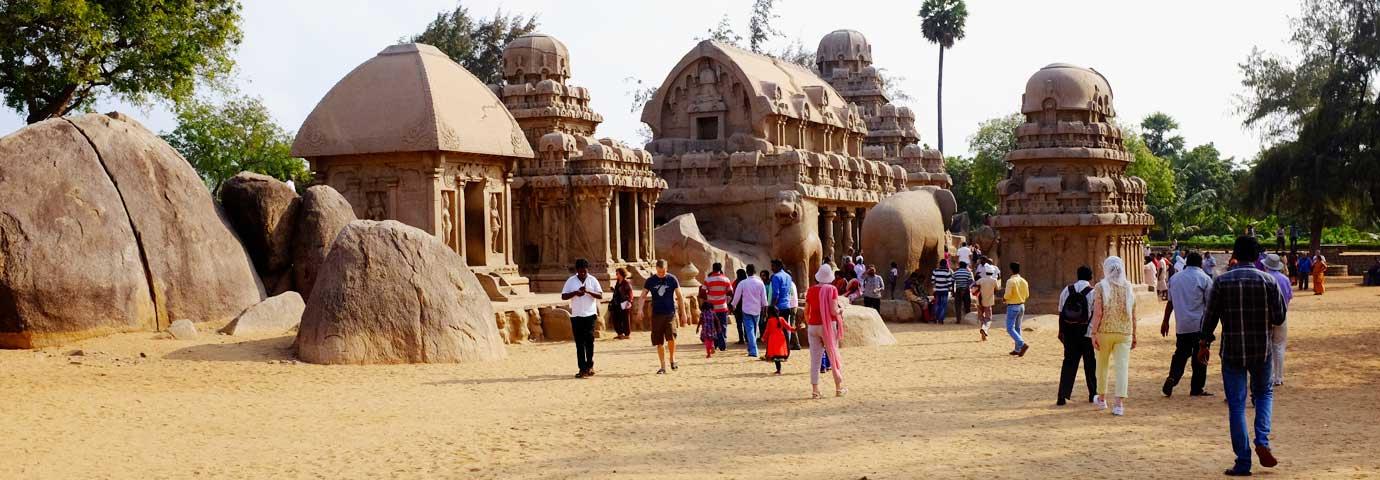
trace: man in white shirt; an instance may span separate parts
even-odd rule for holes
[[[578,372],[575,378],[585,378],[596,374],[593,369],[594,339],[594,329],[598,314],[599,302],[603,294],[600,282],[588,273],[588,261],[580,257],[575,263],[575,274],[567,280],[562,290],[562,300],[570,300],[571,316],[571,326],[577,353]]]
[[[969,265],[973,265],[972,256],[972,249],[965,241],[957,251],[957,255],[959,262]]]
[[[990,258],[983,256],[978,257],[979,265],[977,271],[979,279],[983,276],[988,276],[1000,279],[1000,268],[993,264]]]
[[[866,271],[866,266],[863,257],[860,255],[854,259],[854,271],[855,277],[861,281],[863,276]]]
[[[747,279],[740,282],[735,291],[730,305],[740,308],[744,316],[739,320],[744,326],[749,356],[757,357],[757,340],[758,336],[757,327],[759,318],[763,309],[767,304],[766,286],[756,273],[753,265],[747,265]]]

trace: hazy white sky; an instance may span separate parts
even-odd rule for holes
[[[1027,77],[1039,68],[1054,61],[1094,67],[1111,81],[1116,108],[1123,122],[1135,124],[1147,114],[1160,109],[1177,118],[1189,146],[1213,141],[1224,154],[1247,159],[1260,149],[1257,135],[1242,129],[1234,99],[1241,91],[1238,66],[1255,46],[1282,54],[1290,17],[1298,11],[1296,0],[968,0],[967,36],[945,55],[946,154],[967,154],[967,140],[981,120],[1016,112]],[[262,97],[280,124],[294,132],[327,90],[348,71],[400,38],[420,31],[439,11],[453,8],[456,0],[244,0],[244,41],[237,54],[241,91]],[[559,37],[571,50],[574,83],[591,89],[593,107],[606,118],[597,135],[627,140],[637,139],[640,111],[630,113],[629,76],[659,85],[675,62],[726,12],[742,32],[752,0],[667,1],[663,0],[464,0],[474,14],[489,16],[497,9],[540,16],[540,31]],[[824,34],[843,27],[863,32],[872,44],[875,64],[905,79],[900,86],[913,97],[923,142],[936,145],[935,110],[937,47],[921,38],[917,13],[921,1],[859,0],[848,2],[820,0],[779,0],[777,27],[786,34],[774,47],[798,38],[812,50]],[[124,109],[158,131],[173,129],[175,120],[163,105],[144,110],[109,102],[97,106],[100,111]],[[11,132],[24,124],[20,114],[8,110],[0,115],[0,131]]]

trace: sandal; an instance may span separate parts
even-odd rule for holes
[[[665,369],[666,368],[661,368],[655,373],[659,375],[665,374],[667,373]]]
[[[678,364],[675,362],[671,362],[671,369],[674,370],[678,370]]]
[[[839,397],[843,397],[848,393],[848,389],[847,388],[843,388],[843,389],[836,390],[836,396]]]
[[[822,394],[818,392],[813,392],[811,398],[813,400],[818,400],[823,398]]]

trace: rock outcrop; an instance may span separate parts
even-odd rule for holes
[[[358,220],[347,225],[338,235],[320,269],[296,339],[298,358],[312,363],[333,364],[452,363],[501,359],[506,355],[493,310],[483,289],[462,258],[432,235],[398,222]]]
[[[845,327],[844,334],[840,341],[840,347],[878,346],[895,345],[897,341],[876,310],[862,306],[846,305],[843,316]],[[841,302],[846,300],[840,297]]]
[[[332,187],[325,185],[318,185],[308,188],[302,196],[295,227],[291,250],[293,275],[295,288],[304,299],[309,299],[320,267],[330,250],[332,243],[341,230],[357,217],[348,201]]]
[[[188,162],[157,136],[121,114],[89,114],[35,123],[0,139],[0,348],[37,348],[122,331],[165,330],[173,319],[192,319],[198,322],[224,322],[263,299],[263,289],[242,245],[219,213],[208,190]]]
[[[670,272],[680,273],[687,264],[694,265],[701,277],[709,273],[714,262],[722,263],[725,272],[732,276],[735,271],[750,263],[754,264],[760,269],[768,267],[769,259],[753,253],[762,249],[737,242],[727,241],[711,242],[703,235],[698,226],[694,214],[688,213],[674,217],[654,230],[655,250],[660,257],[668,260]],[[680,278],[683,284],[689,284],[685,278]]]
[[[305,304],[300,294],[292,291],[284,293],[271,297],[258,304],[247,309],[220,331],[228,335],[277,335],[286,333],[299,325],[305,309]]]
[[[251,172],[242,172],[225,181],[220,190],[221,203],[228,219],[243,242],[260,276],[272,295],[291,288],[292,242],[300,200],[296,192],[287,184],[269,176]]]

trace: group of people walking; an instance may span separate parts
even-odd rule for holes
[[[1278,254],[1265,254],[1255,236],[1237,238],[1227,270],[1218,276],[1212,257],[1195,252],[1145,257],[1146,280],[1165,302],[1160,336],[1169,336],[1171,315],[1175,320],[1175,347],[1161,392],[1169,398],[1187,372],[1190,376],[1189,396],[1213,396],[1206,388],[1211,343],[1221,337],[1219,353],[1235,462],[1226,475],[1249,475],[1256,456],[1265,468],[1277,463],[1269,447],[1273,389],[1282,384],[1286,312],[1297,280],[1284,274],[1290,267]],[[730,312],[737,319],[739,342],[746,345],[747,356],[773,362],[779,376],[783,362],[799,347],[802,328],[810,353],[811,398],[821,398],[819,376],[831,372],[837,396],[844,396],[843,359],[837,347],[844,332],[843,305],[861,298],[862,304],[876,309],[887,284],[872,266],[866,266],[858,256],[837,270],[826,260],[814,274],[814,284],[804,293],[803,319],[793,318],[800,300],[794,279],[779,260],[772,260],[771,271],[759,273],[749,264],[731,280],[716,263],[700,289],[701,311],[697,331],[709,357],[726,350]],[[1095,283],[1089,266],[1078,267],[1075,281],[1059,292],[1058,338],[1064,347],[1056,405],[1072,400],[1077,371],[1082,364],[1090,404],[1119,416],[1126,414],[1131,353],[1138,346],[1137,295],[1122,258],[1113,255],[1102,262],[1102,278]],[[906,279],[905,296],[911,302],[933,307],[934,323],[942,323],[951,297],[959,319],[975,300],[981,340],[986,342],[997,292],[1002,291],[1013,356],[1022,357],[1030,350],[1021,326],[1030,292],[1019,263],[1009,263],[1010,275],[1002,282],[999,270],[986,258],[961,249],[959,255],[941,260],[927,277],[918,269]],[[666,271],[666,261],[658,260],[655,274],[644,283],[642,301],[650,300],[651,341],[657,349],[661,375],[675,370],[676,311],[681,299],[679,281]],[[587,272],[587,262],[579,259],[561,297],[570,300],[580,379],[594,375],[593,331],[602,288]],[[632,292],[626,272],[618,270],[610,310],[617,338],[627,338]],[[1326,262],[1318,255],[1297,269],[1309,272]],[[1255,407],[1255,422],[1246,423],[1247,397]],[[759,355],[758,341],[765,342],[766,354]],[[895,266],[888,275],[894,284],[898,273]]]
[[[795,319],[800,297],[794,279],[780,260],[772,260],[770,271],[758,272],[753,264],[737,271],[737,279],[730,280],[719,263],[714,264],[699,292],[700,312],[696,330],[708,358],[726,350],[730,312],[737,320],[739,344],[746,344],[747,356],[775,363],[775,375],[781,375],[782,363],[789,359],[791,350],[802,348],[797,332],[804,331],[810,353],[812,398],[823,398],[818,386],[820,373],[832,372],[836,396],[844,396],[842,356],[838,352],[839,340],[844,332],[843,309],[832,266],[825,262],[815,274],[816,284],[805,293],[804,319]],[[677,313],[685,301],[680,291],[681,282],[668,271],[665,259],[655,262],[655,274],[646,279],[641,297],[634,303],[631,282],[626,269],[617,269],[611,287],[613,294],[609,307],[610,319],[618,339],[630,338],[630,319],[640,311],[636,305],[647,304],[650,312],[646,314],[651,332],[651,343],[656,348],[659,362],[658,376],[680,369],[676,359]],[[574,273],[562,288],[562,299],[570,301],[571,321],[579,371],[574,377],[583,379],[594,376],[594,335],[599,303],[604,294],[601,284],[588,272],[589,262],[579,258],[574,265]],[[879,303],[882,286],[879,281],[870,285]],[[866,273],[880,279],[873,268]],[[760,355],[759,342],[765,346],[765,353]]]

